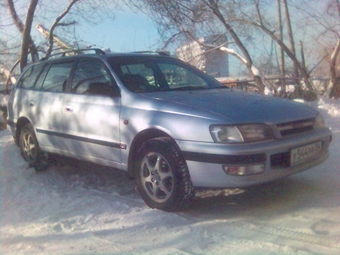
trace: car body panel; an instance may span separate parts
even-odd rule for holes
[[[121,152],[120,143],[120,97],[110,97],[89,95],[91,96],[82,95],[66,94],[63,107],[62,108],[62,122],[63,130],[62,135],[65,139],[64,145],[66,151],[74,151],[80,154],[91,156],[96,158],[100,158],[112,161],[120,162],[120,150]]]
[[[289,121],[293,121],[301,119],[313,118],[317,115],[317,111],[303,104],[282,98],[276,98],[252,93],[248,93],[226,89],[214,89],[212,90],[182,91],[180,92],[176,91],[167,93],[149,93],[148,96],[159,101],[171,102],[173,105],[178,104],[181,112],[186,113],[184,112],[187,108],[187,115],[195,108],[201,111],[198,116],[215,116],[216,120],[219,119],[227,125],[226,121],[230,121],[230,124],[239,123],[259,123],[276,124]],[[292,111],[295,114],[292,116]]]
[[[207,143],[188,141],[176,141],[184,155],[187,161],[194,186],[199,187],[212,188],[235,187],[244,187],[278,179],[309,168],[322,162],[328,158],[329,154],[329,148],[331,133],[329,129],[325,128],[316,132],[311,132],[302,136],[293,136],[275,140],[250,144],[239,144],[231,145]],[[283,165],[274,166],[271,161],[271,157],[276,155],[285,154],[289,155],[290,151],[295,148],[316,142],[321,141],[323,148],[321,154],[316,157],[307,160],[295,166],[287,166]],[[265,170],[263,174],[247,176],[233,176],[227,175],[223,169],[223,166],[232,165],[247,165],[246,158],[253,154],[255,158],[254,162],[265,164]],[[240,156],[240,163],[230,159]],[[259,157],[263,155],[266,157]]]

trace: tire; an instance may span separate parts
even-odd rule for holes
[[[162,137],[160,138],[154,138],[147,141],[142,145],[137,154],[134,168],[138,191],[145,202],[150,207],[160,209],[166,211],[178,211],[189,205],[193,199],[194,195],[194,190],[187,165],[176,144],[169,138]]]
[[[33,127],[30,123],[29,123],[22,127],[19,140],[19,144],[22,157],[28,162],[30,167],[34,167],[37,172],[43,171],[47,166],[47,162],[46,155],[44,155],[41,151],[39,147],[38,141],[34,132]]]

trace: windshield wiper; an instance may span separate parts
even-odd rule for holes
[[[232,89],[226,86],[221,86],[219,87],[214,87],[214,89]]]
[[[184,90],[195,90],[206,89],[206,87],[198,86],[183,86],[185,87],[181,87],[170,89],[173,90],[179,91]]]

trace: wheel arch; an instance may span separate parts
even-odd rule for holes
[[[19,145],[19,140],[22,127],[24,127],[26,124],[31,123],[30,120],[25,117],[20,117],[17,122],[16,125],[15,134],[14,138],[16,146],[17,145]]]
[[[165,137],[172,138],[168,134],[163,131],[153,128],[149,128],[151,129],[144,130],[137,134],[133,140],[131,144],[131,146],[128,159],[128,172],[130,176],[130,177],[134,177],[134,173],[133,169],[134,165],[134,160],[136,156],[139,149],[144,142],[150,139],[160,137]]]

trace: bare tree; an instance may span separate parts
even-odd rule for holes
[[[266,35],[277,43],[277,44],[291,60],[294,66],[295,73],[294,77],[298,78],[300,73],[308,90],[309,90],[312,98],[315,98],[315,90],[309,79],[309,74],[305,65],[299,61],[295,51],[295,44],[290,20],[291,16],[288,7],[288,0],[282,0],[284,6],[288,29],[289,41],[289,45],[285,42],[283,37],[275,31],[279,30],[274,19],[268,19],[266,13],[264,15],[263,11],[270,6],[270,1],[261,0],[241,1],[237,0],[225,2],[214,0],[197,0],[193,1],[183,0],[176,0],[170,1],[162,0],[158,1],[154,0],[144,0],[144,2],[152,13],[153,18],[159,26],[161,31],[165,35],[173,34],[180,35],[190,35],[196,39],[205,32],[216,32],[221,25],[228,34],[237,48],[227,47],[218,47],[218,49],[233,55],[237,57],[247,68],[252,77],[254,78],[261,92],[263,92],[266,80],[261,74],[260,70],[256,68],[252,57],[245,43],[245,38],[250,36],[250,27],[255,28],[255,31]],[[136,5],[136,1],[132,0]],[[248,35],[245,31],[249,31]],[[169,37],[174,38],[170,35]]]
[[[31,37],[31,31],[33,19],[38,0],[31,0],[28,9],[26,19],[26,23],[24,24],[21,20],[16,11],[13,0],[6,0],[6,3],[9,10],[10,15],[11,15],[14,22],[19,31],[22,35],[22,42],[20,62],[20,67],[22,71],[27,64],[27,58],[29,53],[31,53],[32,59],[34,61],[38,60],[38,55],[36,47]]]
[[[242,53],[244,57],[244,58],[237,57],[239,58],[237,59],[243,60],[242,62],[244,63],[249,71],[252,75],[255,81],[259,88],[259,91],[263,93],[264,91],[263,77],[260,72],[257,68],[255,68],[253,61],[247,49],[240,38],[231,25],[224,17],[225,16],[221,13],[219,3],[218,5],[218,0],[203,0],[202,2],[208,6],[221,23],[222,23],[226,30],[233,39],[235,43]],[[233,51],[227,50],[226,52],[235,54],[235,51]],[[225,48],[221,48],[222,51]]]
[[[49,46],[46,55],[46,57],[50,56],[51,53],[53,49],[53,44],[54,40],[53,37],[54,33],[54,29],[58,26],[59,22],[65,17],[72,7],[78,0],[72,0],[67,6],[63,12],[56,18],[52,25],[50,29],[49,40]]]
[[[323,1],[309,0],[307,1],[300,1],[300,4],[294,4],[293,7],[296,8],[303,17],[306,23],[313,27],[313,32],[311,39],[314,43],[313,53],[320,54],[320,59],[319,63],[323,62],[328,63],[329,69],[330,83],[328,87],[328,93],[330,97],[340,98],[339,60],[340,56],[340,0],[331,0]]]
[[[62,9],[63,7],[59,1],[49,1],[48,6],[40,0],[26,0],[29,1],[26,14],[18,14],[16,9],[14,0],[6,0],[6,6],[11,17],[14,23],[22,37],[22,40],[20,54],[20,67],[21,71],[28,63],[28,55],[31,54],[33,62],[38,60],[39,56],[37,47],[31,35],[33,25],[36,20],[44,21],[50,23],[51,19],[55,21],[51,24],[49,42],[47,51],[47,55],[51,54],[53,47],[53,36],[54,30],[58,27],[65,27],[70,24],[75,25],[77,24],[76,20],[94,23],[103,17],[108,14],[112,17],[113,12],[117,5],[115,1],[105,0],[98,1],[94,0],[81,1],[79,0],[70,0],[66,7]],[[74,18],[74,20],[70,22],[61,22],[67,15],[70,19]],[[51,8],[45,8],[47,7],[53,7]],[[53,17],[57,17],[54,20]]]
[[[301,74],[304,79],[304,81],[310,91],[314,91],[314,87],[310,84],[309,79],[309,75],[305,67],[301,64],[296,55],[285,43],[284,41],[280,40],[279,36],[275,33],[275,30],[274,30],[269,27],[264,23],[262,17],[261,19],[259,18],[259,22],[257,22],[249,21],[249,23],[259,28],[273,39],[284,51],[293,62],[297,69]],[[259,17],[261,17],[260,13]]]
[[[229,46],[223,45],[204,45],[227,53],[233,55],[245,65],[248,71],[256,82],[259,89],[263,94],[266,85],[270,88],[270,84],[265,84],[264,76],[261,74],[260,70],[255,67],[253,60],[248,50],[238,33],[234,28],[232,22],[234,18],[234,6],[239,4],[232,1],[228,4],[225,2],[223,3],[217,0],[197,0],[193,1],[185,0],[174,0],[170,1],[164,0],[145,0],[142,2],[146,5],[151,17],[159,26],[161,35],[170,39],[166,40],[166,46],[176,38],[181,36],[189,40],[197,40],[205,35],[209,35],[227,32],[236,48],[235,50]],[[140,1],[130,0],[134,5],[141,6]],[[223,29],[220,28],[222,24]]]

